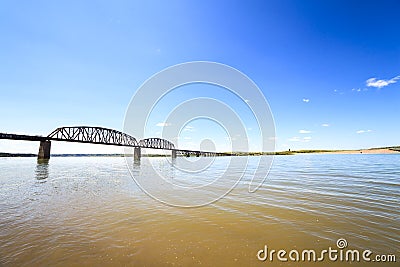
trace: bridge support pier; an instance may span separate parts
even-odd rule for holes
[[[41,160],[43,159],[46,160],[50,159],[51,141],[40,141],[39,153],[38,154],[38,159]]]
[[[177,158],[177,154],[176,150],[171,150],[172,152],[171,153],[172,159],[173,159]]]
[[[135,161],[139,161],[141,157],[141,148],[139,147],[134,147],[134,159]]]

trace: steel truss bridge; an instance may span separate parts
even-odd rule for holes
[[[141,155],[141,148],[171,150],[173,159],[176,155],[187,156],[193,155],[198,156],[226,156],[231,154],[205,151],[185,150],[179,149],[170,141],[160,138],[147,138],[138,141],[136,138],[125,133],[115,130],[101,127],[79,126],[75,126],[71,127],[60,127],[56,129],[47,136],[39,136],[15,134],[4,133],[0,133],[0,139],[20,140],[31,141],[40,141],[38,159],[49,159],[50,157],[51,141],[59,141],[85,143],[119,146],[134,147],[134,159],[140,159]]]

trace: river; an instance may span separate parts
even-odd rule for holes
[[[276,156],[267,179],[255,193],[248,193],[248,180],[241,180],[230,193],[213,203],[195,208],[179,208],[162,203],[144,193],[133,180],[127,166],[124,157],[52,157],[48,163],[38,164],[35,158],[0,158],[0,266],[317,266],[349,266],[345,260],[330,260],[327,255],[318,264],[289,258],[289,251],[296,250],[314,249],[319,257],[322,250],[330,248],[340,250],[337,243],[338,239],[347,243],[346,249],[373,252],[369,259],[374,259],[375,255],[396,255],[397,263],[385,262],[353,262],[352,266],[397,266],[400,259],[400,155],[341,155],[308,154],[288,156]],[[169,175],[171,166],[165,163],[165,158],[150,158],[150,162]],[[263,261],[266,246],[270,250],[286,250],[283,260],[278,259],[276,253]],[[185,174],[180,177],[175,171],[173,179],[201,179],[201,174]],[[224,165],[230,157],[216,157],[212,166]],[[141,171],[136,175],[145,175],[147,166],[143,163],[136,167]],[[252,158],[248,165],[254,164]]]

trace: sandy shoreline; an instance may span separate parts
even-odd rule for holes
[[[321,152],[321,154],[400,154],[400,152],[388,149],[361,149],[359,150],[345,150],[341,151],[325,152]]]

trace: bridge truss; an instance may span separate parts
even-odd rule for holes
[[[171,150],[175,149],[175,147],[173,143],[167,140],[159,138],[149,138],[141,140],[140,139],[139,146],[142,148],[162,149],[166,149]]]
[[[178,154],[182,156],[221,156],[227,156],[232,154],[224,153],[202,151],[184,150],[176,148],[172,142],[161,138],[148,138],[137,141],[134,137],[122,132],[115,130],[101,127],[81,126],[74,126],[72,127],[60,127],[56,129],[47,136],[36,136],[4,133],[0,133],[0,139],[22,140],[31,141],[41,141],[39,152],[39,155],[41,150],[46,150],[49,158],[50,152],[50,141],[60,141],[75,142],[97,144],[135,147],[135,152],[137,148],[140,155],[140,148],[161,149],[172,150],[174,158]]]
[[[127,134],[120,132],[116,130],[99,127],[77,126],[79,127],[62,127],[58,128],[48,135],[47,138],[50,140],[63,141],[78,142],[83,143],[102,144],[106,145],[127,146],[137,147],[139,144],[135,138]]]

